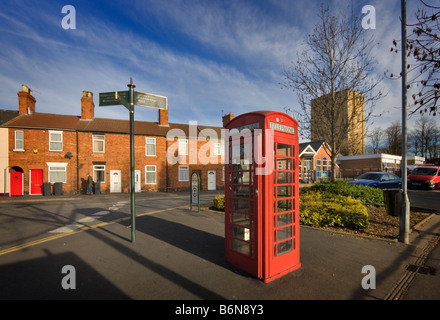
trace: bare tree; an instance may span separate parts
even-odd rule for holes
[[[416,14],[417,23],[407,25],[410,27],[414,27],[411,34],[407,37],[407,47],[408,57],[413,59],[414,62],[407,64],[408,74],[413,76],[408,81],[408,89],[413,90],[412,101],[408,101],[411,109],[410,115],[418,112],[431,114],[435,116],[437,112],[440,98],[440,24],[439,20],[440,16],[440,6],[436,6],[428,4],[423,0],[419,0],[424,6],[423,10],[419,8]],[[395,39],[391,51],[398,53],[398,44]],[[401,74],[397,77],[393,74],[389,75],[393,78],[400,78]]]
[[[376,154],[380,152],[381,150],[381,145],[383,141],[385,135],[383,130],[379,127],[375,127],[367,136],[369,138],[370,144],[370,151],[372,154]]]
[[[331,149],[331,169],[334,173],[336,157],[347,147],[347,132],[361,132],[363,142],[365,138],[365,124],[373,114],[373,104],[385,94],[379,87],[381,80],[370,75],[375,64],[371,51],[375,45],[372,37],[366,38],[366,30],[362,29],[360,17],[352,17],[348,19],[344,14],[332,15],[328,7],[322,4],[319,16],[319,23],[315,25],[313,33],[309,34],[305,41],[305,48],[298,56],[297,61],[288,68],[284,68],[284,87],[291,89],[298,94],[299,110],[286,108],[286,112],[291,112],[300,125],[301,134],[310,139],[312,126],[317,138],[326,141]],[[362,99],[362,108],[359,107],[359,99]],[[360,138],[353,137],[352,142]],[[312,115],[312,109],[317,112]],[[313,108],[312,101],[316,104]]]
[[[386,146],[386,153],[392,154],[395,155],[401,155],[402,153],[402,129],[401,125],[399,121],[395,121],[385,130]]]
[[[427,159],[431,159],[437,157],[437,146],[440,140],[440,130],[433,118],[429,118],[422,114],[422,116],[416,121],[416,125],[415,129],[411,131],[410,137],[410,141],[416,154],[426,158]]]

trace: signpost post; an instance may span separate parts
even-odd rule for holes
[[[134,91],[135,86],[130,77],[130,83],[127,85],[129,89],[128,91],[119,91],[99,93],[99,106],[104,106],[123,105],[129,110],[130,130],[130,182],[131,204],[131,224],[132,230],[131,235],[132,243],[134,243],[136,239],[136,233],[135,220],[136,216],[135,207],[135,191],[134,148],[134,105],[163,109],[167,109],[167,98],[160,96]]]
[[[198,205],[198,213],[200,210],[200,177],[199,173],[195,171],[191,175],[191,179],[190,198],[190,207],[191,211],[194,203]]]

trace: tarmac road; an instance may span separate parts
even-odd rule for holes
[[[362,300],[367,299],[384,300],[400,285],[398,299],[440,299],[440,272],[438,267],[439,246],[433,243],[431,249],[424,258],[424,250],[440,233],[440,216],[435,215],[415,232],[411,233],[411,244],[362,238],[303,227],[301,229],[301,268],[267,284],[247,275],[227,263],[224,258],[224,217],[222,213],[207,211],[190,211],[187,207],[188,197],[180,194],[157,194],[150,196],[141,194],[137,198],[136,242],[131,244],[130,233],[129,205],[124,202],[128,195],[94,197],[87,201],[83,199],[57,200],[52,203],[33,201],[31,205],[23,205],[19,219],[26,228],[13,223],[13,205],[0,204],[1,245],[0,258],[0,299],[111,299],[172,300],[177,303],[181,300],[236,300],[256,302],[267,308],[263,300]],[[374,267],[376,278],[376,288],[367,290],[362,287],[362,281],[366,274],[361,271],[366,265]],[[49,232],[75,223],[79,220],[85,221],[82,228],[56,233]],[[436,272],[426,274],[416,271],[408,271],[408,266],[418,264],[430,267]],[[65,289],[63,283],[74,275],[75,288]],[[96,212],[110,211],[114,216],[104,215],[97,219]],[[4,222],[14,227],[14,231],[5,232]],[[64,266],[72,266],[75,273],[63,272]],[[205,199],[211,199],[213,194],[207,194]],[[96,221],[82,220],[93,217]]]

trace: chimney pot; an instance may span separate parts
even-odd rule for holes
[[[222,117],[223,123],[223,127],[227,127],[226,126],[234,117],[234,116],[230,111],[229,114],[225,115]]]
[[[35,112],[35,106],[36,100],[32,95],[32,90],[28,89],[30,88],[23,84],[22,83],[21,89],[22,90],[17,93],[19,102],[19,113],[22,114],[30,114]]]
[[[167,105],[167,109],[163,110],[164,109],[159,109],[159,125],[164,126],[169,126],[168,119],[168,107]]]
[[[94,108],[93,97],[93,93],[89,91],[83,91],[83,95],[81,99],[81,120],[93,120],[94,118]]]

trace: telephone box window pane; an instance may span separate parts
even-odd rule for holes
[[[236,226],[233,226],[233,238],[240,239],[240,240],[249,241],[251,238],[251,233],[249,228],[244,228]]]
[[[292,239],[285,241],[280,243],[277,245],[278,249],[277,253],[274,255],[278,255],[278,256],[286,253],[292,251]]]
[[[242,163],[247,164],[252,163],[252,155],[251,153],[252,149],[252,145],[250,144],[243,144],[237,145],[239,144],[232,144],[231,153],[232,162],[233,164]]]
[[[278,186],[277,188],[276,186],[274,192],[278,198],[289,197],[293,196],[292,195],[292,186]]]
[[[274,167],[278,170],[291,170],[292,168],[292,159],[278,158],[274,161],[276,161],[276,166]]]
[[[292,226],[288,226],[290,227],[285,227],[277,230],[277,241],[281,241],[292,237]]]
[[[231,210],[233,211],[250,212],[250,202],[246,200],[234,199],[231,202],[232,207]]]
[[[234,186],[233,189],[233,195],[236,197],[242,197],[249,198],[250,194],[249,193],[250,188],[246,186]]]
[[[251,176],[249,172],[245,172],[240,171],[236,172],[232,172],[232,180],[231,182],[235,184],[251,184],[252,182],[250,176],[251,178]]]
[[[283,200],[278,200],[276,204],[277,210],[277,212],[291,211],[292,209],[292,200],[290,199],[285,199]]]
[[[287,213],[285,214],[281,214],[277,216],[277,222],[276,226],[279,227],[287,225],[292,224],[292,213]]]
[[[235,213],[233,213],[232,218],[233,219],[232,223],[246,227],[250,227],[250,216],[245,214]]]
[[[281,144],[277,144],[277,148],[276,153],[277,156],[286,156],[291,157],[292,155],[292,151],[293,147],[291,145]]]
[[[274,184],[288,184],[292,183],[292,172],[276,172],[274,175]]]
[[[250,256],[250,247],[249,243],[244,242],[236,240],[233,240],[232,247],[233,250],[248,256]]]

